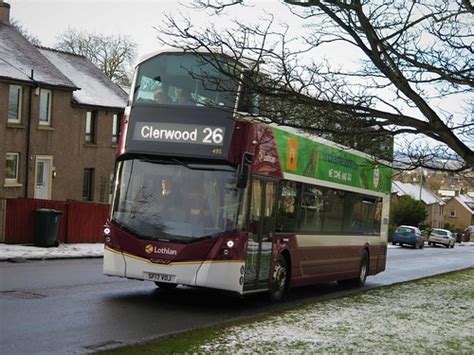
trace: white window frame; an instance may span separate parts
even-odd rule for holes
[[[84,136],[84,140],[86,144],[96,144],[96,138],[97,140],[96,133],[97,135],[96,128],[96,124],[98,113],[98,111],[93,110],[95,111],[87,111],[86,113],[85,126]]]
[[[11,85],[9,86],[8,107],[7,113],[8,119],[8,123],[14,123],[16,124],[21,123],[22,106],[23,90],[22,86],[18,85]],[[12,120],[9,116],[10,100],[10,95],[12,91],[13,90],[17,90],[18,94],[17,107],[17,118]]]
[[[19,182],[19,160],[20,154],[16,152],[8,152],[6,153],[5,170],[5,184],[7,185],[11,185],[18,184]],[[15,157],[16,162],[15,177],[13,178],[10,177],[10,178],[6,176],[6,160],[7,162],[9,156],[11,157]]]
[[[51,111],[52,91],[50,90],[41,88],[39,98],[40,96],[39,111],[39,115],[38,113],[39,119],[39,123],[40,125],[49,126],[51,125]],[[43,101],[42,98],[45,93],[47,96],[47,106],[46,111],[47,109],[46,116],[48,117],[42,117],[42,113],[43,109],[42,105]]]
[[[449,217],[454,218],[456,217],[456,210],[450,210]]]
[[[120,131],[120,124],[119,115],[116,113],[114,113],[112,117],[112,144],[118,144]]]

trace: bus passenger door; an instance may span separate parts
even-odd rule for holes
[[[277,187],[276,182],[268,179],[257,178],[253,177],[251,184],[251,195],[249,217],[249,236],[246,259],[246,267],[244,283],[244,291],[267,289],[270,275],[272,251],[272,234],[274,230],[275,222],[275,216],[274,209]]]

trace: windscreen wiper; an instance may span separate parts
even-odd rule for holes
[[[170,159],[178,164],[183,166],[191,170],[198,170],[213,171],[217,171],[234,172],[235,170],[229,167],[224,166],[220,167],[216,166],[217,165],[201,164],[188,164],[179,160],[175,158]]]
[[[137,158],[145,162],[152,163],[156,164],[157,163],[165,165],[174,165],[177,163],[175,162],[171,162],[170,160],[166,160],[157,158],[148,158],[144,156],[140,155],[141,156],[137,156]],[[181,163],[180,165],[182,165]]]

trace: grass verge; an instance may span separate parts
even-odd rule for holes
[[[210,353],[354,353],[423,353],[474,354],[474,268],[425,279],[371,290],[346,297],[319,302],[259,318],[251,322],[240,322],[230,326],[209,328],[188,332],[153,342],[110,350],[105,353],[120,354],[136,354],[140,353],[155,354]]]

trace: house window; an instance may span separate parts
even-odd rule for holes
[[[93,197],[93,187],[94,169],[92,168],[86,168],[85,170],[84,168],[83,183],[83,189],[82,196],[83,200],[90,201],[92,201]]]
[[[5,180],[6,184],[18,183],[19,160],[19,153],[6,153],[6,161],[5,176]]]
[[[88,143],[95,143],[95,131],[96,121],[97,111],[88,111],[86,114],[85,136],[85,142]]]
[[[450,212],[449,216],[454,218],[455,216],[456,218],[456,211],[454,210],[450,210]]]
[[[21,123],[21,115],[22,93],[22,87],[18,85],[10,85],[9,91],[8,112],[8,123]]]
[[[119,137],[120,133],[120,116],[117,114],[113,114],[113,116],[112,121],[113,119],[112,126],[112,143],[117,145]]]
[[[39,124],[42,125],[51,125],[51,90],[44,89],[40,89],[40,98],[39,119]]]

